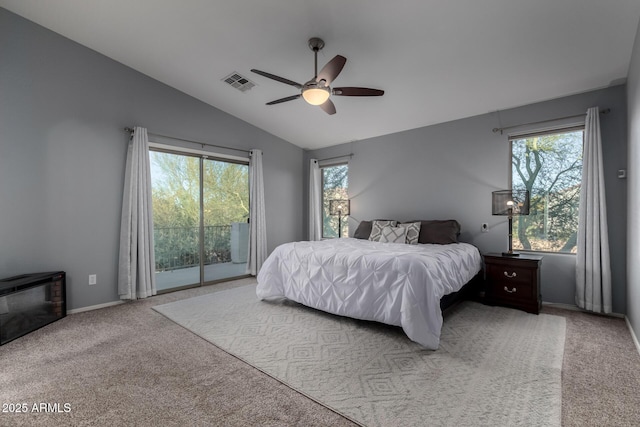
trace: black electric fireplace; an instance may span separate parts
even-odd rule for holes
[[[0,279],[0,346],[66,316],[66,276],[64,271],[27,274]]]

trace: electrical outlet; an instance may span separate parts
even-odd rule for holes
[[[95,285],[97,281],[97,276],[94,274],[90,275],[89,276],[89,285]]]
[[[485,233],[489,231],[488,224],[486,223],[482,223],[481,226],[481,230],[484,234]]]

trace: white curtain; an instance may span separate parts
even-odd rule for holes
[[[156,294],[152,204],[150,168],[147,129],[135,126],[133,135],[129,143],[126,164],[121,223],[119,263],[118,290],[121,299],[131,300],[148,297]]]
[[[576,269],[576,304],[583,309],[595,312],[610,313],[612,308],[610,258],[609,247],[604,179],[599,118],[599,107],[592,107],[587,112],[585,124],[583,155],[583,166],[580,198]]]
[[[251,275],[257,275],[267,255],[265,207],[262,156],[262,150],[254,149],[250,151],[249,174],[250,210],[250,219],[248,260],[247,269]]]
[[[322,196],[321,198],[322,187],[321,171],[317,159],[311,159],[310,162],[309,189],[309,241],[321,240],[322,236]]]

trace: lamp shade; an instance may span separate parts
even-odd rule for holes
[[[492,192],[492,215],[528,215],[530,207],[530,198],[528,190],[501,190]]]
[[[329,201],[329,211],[330,215],[339,216],[344,216],[350,214],[350,201],[347,199],[333,199]]]

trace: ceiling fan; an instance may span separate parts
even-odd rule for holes
[[[331,95],[340,96],[382,96],[385,92],[382,90],[358,87],[347,87],[331,88],[330,85],[339,74],[343,68],[346,62],[346,58],[340,55],[336,56],[324,66],[320,72],[317,71],[317,54],[325,45],[323,40],[319,38],[311,38],[308,42],[309,47],[314,53],[314,77],[303,85],[288,79],[269,73],[255,69],[251,69],[252,72],[277,81],[283,83],[299,88],[302,93],[279,99],[266,103],[266,105],[273,105],[297,99],[301,97],[310,104],[320,106],[326,113],[331,115],[336,113],[336,108],[330,98]]]

